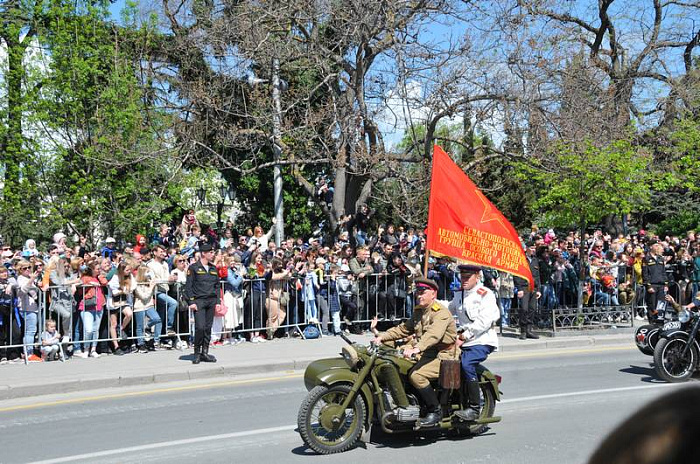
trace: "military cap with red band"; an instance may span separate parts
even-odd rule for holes
[[[434,280],[426,278],[420,277],[422,278],[417,278],[414,280],[415,286],[417,290],[426,289],[431,289],[436,291],[438,290],[438,286],[436,282]]]

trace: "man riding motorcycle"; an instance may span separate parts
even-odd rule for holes
[[[495,296],[493,292],[483,285],[480,278],[482,267],[474,265],[459,265],[461,285],[461,291],[455,291],[453,298],[447,309],[458,318],[458,335],[457,345],[461,347],[461,364],[466,380],[466,388],[468,395],[468,408],[454,413],[464,421],[472,421],[478,419],[480,412],[480,390],[476,367],[487,358],[490,353],[498,349],[498,341],[495,325],[500,315]]]
[[[415,282],[417,304],[410,319],[376,336],[372,341],[377,344],[401,339],[412,335],[416,336],[403,351],[404,358],[415,356],[418,361],[409,374],[409,380],[419,393],[427,407],[427,414],[418,421],[419,427],[432,427],[441,421],[441,410],[439,401],[430,381],[439,377],[441,359],[454,359],[454,345],[457,335],[455,322],[449,310],[444,306],[436,301],[438,288],[437,283],[431,279],[417,278]],[[406,407],[408,403],[400,383],[387,379],[399,407]]]

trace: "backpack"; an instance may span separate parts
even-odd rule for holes
[[[303,331],[303,334],[305,339],[315,339],[320,338],[321,333],[320,332],[318,328],[314,325],[309,324]]]

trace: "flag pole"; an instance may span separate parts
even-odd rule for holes
[[[424,260],[424,265],[423,274],[425,278],[428,278],[428,263],[430,254],[430,250],[427,247],[427,242],[426,244],[426,250]]]

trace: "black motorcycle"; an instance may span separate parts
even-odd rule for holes
[[[678,320],[665,323],[658,335],[659,340],[654,349],[654,357],[655,371],[659,377],[669,382],[681,382],[691,378],[698,366],[698,359],[700,355],[700,345],[698,340],[700,324],[700,313],[693,313],[683,308],[678,314]]]
[[[653,356],[655,347],[657,345],[659,338],[659,334],[663,327],[666,323],[678,320],[678,314],[673,308],[669,308],[667,302],[662,310],[659,311],[656,318],[653,323],[643,325],[637,328],[635,332],[635,343],[638,349],[645,355]]]

